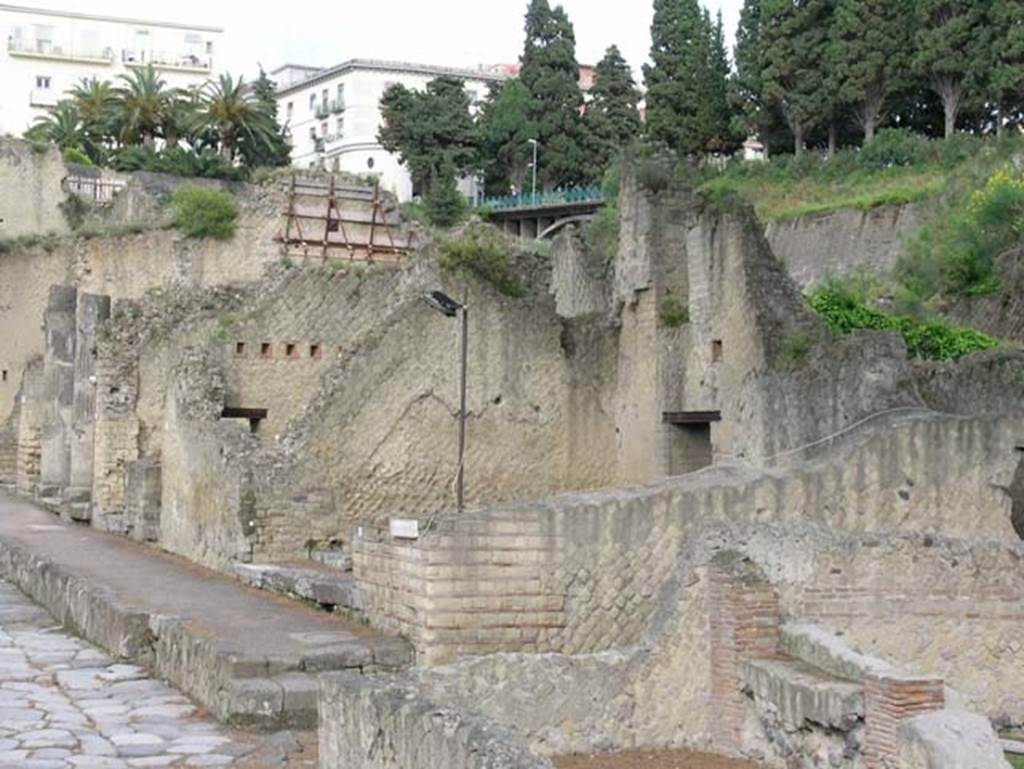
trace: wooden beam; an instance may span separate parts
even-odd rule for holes
[[[680,411],[678,412],[663,412],[663,422],[670,424],[701,424],[721,421],[721,411]]]

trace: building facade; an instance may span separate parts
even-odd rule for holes
[[[19,135],[85,77],[116,82],[119,76],[151,64],[170,87],[199,86],[212,76],[223,33],[221,28],[24,7],[0,3],[0,29],[6,40],[0,58],[0,134]]]
[[[395,156],[383,149],[376,139],[382,120],[379,100],[392,84],[401,84],[413,90],[423,90],[429,81],[444,74],[464,79],[472,105],[485,99],[490,84],[505,79],[507,75],[496,69],[461,69],[404,63],[366,60],[352,60],[330,68],[319,70],[296,65],[285,65],[270,73],[277,84],[278,117],[290,134],[292,146],[292,164],[300,168],[319,168],[377,177],[383,189],[393,193],[402,201],[411,199],[415,193],[410,175]],[[475,180],[467,179],[460,182],[460,190],[470,198],[476,193]]]

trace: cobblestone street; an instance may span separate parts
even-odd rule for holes
[[[63,631],[45,611],[35,605],[10,584],[0,579],[0,769],[131,769],[146,767],[228,767],[312,766],[315,759],[307,753],[302,761],[294,755],[300,744],[289,732],[260,739],[234,733],[211,720],[199,717],[196,708],[187,698],[164,683],[149,677],[139,666],[118,663],[103,652]]]

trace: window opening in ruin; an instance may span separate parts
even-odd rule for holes
[[[245,352],[245,342],[236,342],[235,351],[237,356],[244,356]]]
[[[298,353],[296,344],[292,343],[286,343],[285,347],[285,351],[286,357],[290,358],[294,358],[298,357]]]
[[[711,352],[712,362],[716,363],[722,361],[723,351],[723,345],[722,340],[712,340],[711,345]]]
[[[670,425],[667,436],[667,469],[670,476],[687,474],[713,464],[713,450],[711,438],[711,423],[722,420],[719,411],[705,411],[703,412],[663,412],[663,422]]]
[[[316,359],[321,359],[321,349],[319,344],[311,344],[309,350],[310,357]]]
[[[246,419],[249,423],[249,428],[251,433],[255,434],[259,432],[260,424],[263,420],[267,418],[268,409],[241,407],[226,407],[222,410],[221,419]]]
[[[5,382],[8,380],[8,371],[3,369],[1,373],[0,371],[0,381]]]
[[[272,357],[272,347],[271,343],[266,342],[262,343],[260,348],[261,356],[265,358],[269,358]]]

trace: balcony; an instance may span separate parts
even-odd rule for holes
[[[124,49],[122,53],[122,61],[127,67],[142,68],[152,65],[155,69],[176,71],[206,73],[212,71],[212,59],[204,58],[192,53],[178,53],[139,51]]]
[[[343,141],[345,137],[343,133],[329,133],[322,138],[323,143],[328,147]]]
[[[325,147],[325,139],[318,137],[313,139],[314,149],[315,152],[322,153]]]
[[[345,99],[335,99],[330,102],[330,113],[339,113],[345,110]]]
[[[23,40],[10,37],[7,46],[9,56],[20,57],[109,65],[114,62],[115,56],[112,48],[95,49],[75,48],[48,40]]]
[[[315,108],[315,113],[318,118],[322,118],[327,116],[330,112],[330,108],[329,103],[326,102],[322,103],[318,103]]]
[[[30,106],[37,107],[43,107],[48,108],[55,107],[59,101],[60,95],[55,91],[47,89],[33,89],[30,93]]]

